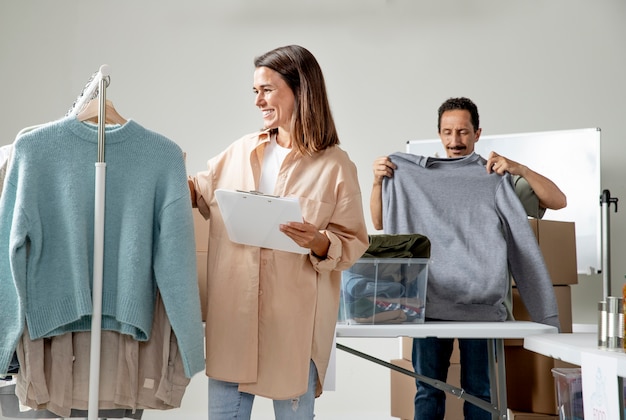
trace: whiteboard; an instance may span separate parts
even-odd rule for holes
[[[486,159],[492,150],[503,156],[521,163],[552,180],[567,195],[567,207],[560,210],[547,210],[543,218],[547,220],[567,221],[575,222],[578,274],[594,274],[600,272],[602,264],[601,233],[601,213],[600,198],[601,194],[600,147],[601,130],[597,128],[481,136],[474,150]],[[408,141],[406,152],[424,156],[446,157],[441,141],[438,137],[434,139]]]

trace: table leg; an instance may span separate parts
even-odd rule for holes
[[[491,404],[495,407],[500,407],[499,402],[498,375],[497,365],[495,343],[495,339],[488,339],[488,356],[489,376],[490,386]],[[498,408],[498,412],[492,412],[492,420],[496,420],[500,419],[501,412]]]
[[[624,407],[624,380],[625,379],[618,375],[617,380],[617,398],[619,402],[619,419],[624,420]]]
[[[354,355],[388,368],[415,378],[443,391],[455,396],[455,397],[463,399],[483,409],[492,413],[494,419],[498,419],[507,420],[506,409],[506,404],[504,407],[504,417],[501,416],[502,409],[475,396],[467,393],[461,388],[455,387],[445,382],[430,378],[405,369],[346,346],[336,342],[336,348],[345,351]]]
[[[496,362],[493,366],[497,366],[498,375],[497,373],[498,380],[497,382],[499,399],[498,400],[498,405],[500,412],[499,419],[506,420],[508,419],[508,413],[507,406],[508,408],[506,385],[506,369],[505,362],[504,339],[493,339],[492,342],[495,342],[496,350]],[[490,354],[493,358],[493,351],[490,351]]]

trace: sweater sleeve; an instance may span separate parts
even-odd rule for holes
[[[527,181],[527,180],[520,176],[512,176],[515,191],[524,208],[525,211],[528,216],[540,219],[544,216],[546,209],[540,206],[539,200],[534,191]]]
[[[25,326],[24,303],[27,249],[25,242],[27,229],[24,218],[20,217],[21,213],[16,206],[16,190],[12,185],[7,184],[0,203],[0,247],[3,251],[0,255],[0,320],[0,375],[6,374],[13,354]]]
[[[525,306],[534,322],[550,325],[560,328],[556,300],[551,280],[540,249],[527,219],[525,211],[514,190],[507,173],[503,178],[496,194],[496,204],[497,210],[503,222],[504,235],[507,242],[507,251],[510,270]]]
[[[154,262],[154,268],[156,280],[169,319],[177,338],[187,377],[191,378],[194,374],[204,369],[204,335],[202,323],[196,265],[196,257],[192,209],[188,194],[184,194],[181,198],[169,204],[162,212],[159,218],[159,230],[155,245]]]

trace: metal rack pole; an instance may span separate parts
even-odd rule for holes
[[[98,419],[100,363],[101,335],[103,269],[104,243],[105,190],[106,166],[104,158],[106,111],[106,89],[109,78],[108,66],[102,65],[99,74],[98,146],[98,152],[95,176],[94,223],[94,243],[93,266],[92,301],[93,306],[91,332],[90,363],[89,390],[88,420],[94,420]]]
[[[617,206],[618,198],[614,197],[611,197],[609,190],[604,189],[600,197],[600,203],[602,211],[602,264],[603,286],[603,300],[606,300],[607,296],[611,296],[611,276],[610,253],[610,214],[609,210],[612,203],[615,204],[615,212],[617,212]]]

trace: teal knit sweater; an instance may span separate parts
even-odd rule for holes
[[[68,332],[90,330],[92,310],[93,242],[95,171],[97,156],[97,126],[66,117],[25,134],[15,142],[13,160],[6,177],[0,204],[0,374],[6,373],[8,364],[26,325],[32,339],[55,336]],[[173,141],[142,127],[132,120],[121,126],[107,127],[105,142],[106,180],[103,275],[102,328],[130,335],[138,340],[149,340],[156,289],[160,292],[183,358],[186,376],[190,377],[204,368],[203,331],[198,290],[192,213],[182,151]]]

